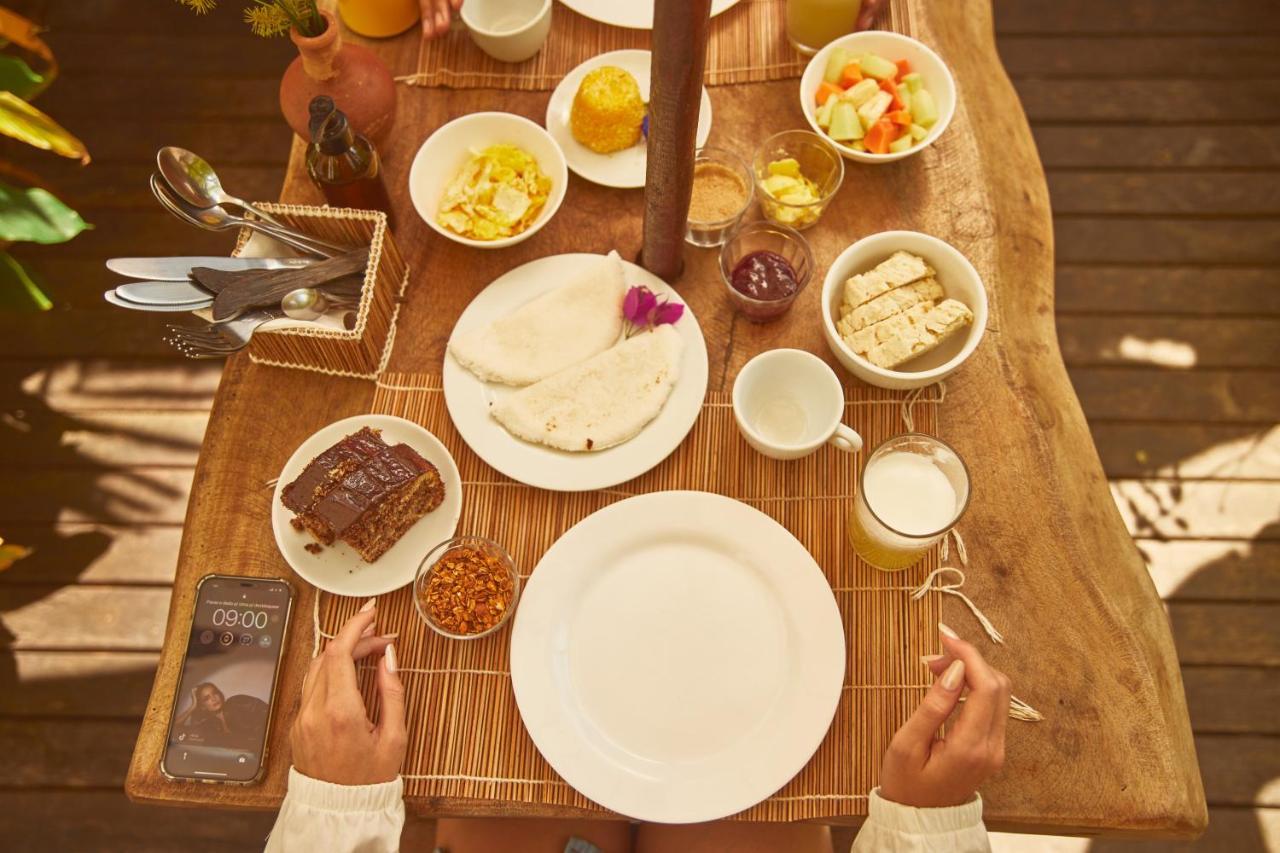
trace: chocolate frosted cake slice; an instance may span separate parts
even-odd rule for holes
[[[324,545],[340,539],[353,547],[366,562],[373,562],[390,548],[417,520],[440,505],[444,497],[444,485],[437,469],[406,444],[388,446],[377,431],[365,427],[317,456],[294,482],[282,489],[282,502],[295,513],[295,525],[307,530]]]

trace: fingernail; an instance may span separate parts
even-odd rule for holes
[[[959,687],[963,680],[964,674],[964,662],[961,660],[955,660],[949,666],[942,676],[942,686],[949,691],[955,690]]]
[[[384,653],[387,671],[394,675],[398,670],[398,664],[394,644],[389,644],[386,648]]]
[[[375,630],[375,623],[371,623],[361,632],[361,638],[366,638],[372,636]]]
[[[392,632],[381,635],[381,639],[394,640],[399,638],[399,632]]]
[[[938,628],[941,634],[952,639],[960,639],[959,635],[945,623],[939,622],[938,624]]]
[[[436,20],[439,27],[443,29],[447,29],[450,22],[450,16],[445,12],[442,11],[437,13]]]
[[[934,661],[940,660],[945,656],[941,655],[922,655],[920,658],[921,663],[927,666]]]
[[[369,598],[360,609],[360,612],[367,612],[371,610],[375,607],[376,603],[376,598]]]

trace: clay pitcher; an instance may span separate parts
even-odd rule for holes
[[[359,45],[344,44],[338,23],[331,12],[321,11],[327,28],[315,37],[303,36],[294,28],[289,35],[301,54],[288,67],[281,82],[280,97],[281,110],[287,122],[296,134],[305,141],[309,140],[309,104],[316,95],[328,95],[346,115],[353,129],[376,143],[383,141],[394,121],[396,102],[395,84],[387,68],[373,52]]]

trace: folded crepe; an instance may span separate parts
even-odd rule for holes
[[[532,300],[508,315],[481,328],[454,336],[448,350],[460,364],[482,380],[515,386],[530,385],[606,350],[617,342],[623,327],[622,305],[625,290],[622,261],[615,251],[584,264],[573,280]]]
[[[639,333],[584,362],[506,396],[491,407],[491,415],[511,433],[524,440],[568,451],[595,451],[618,445],[635,436],[661,412],[678,377],[684,340],[670,324]]]

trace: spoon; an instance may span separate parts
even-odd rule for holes
[[[150,183],[154,195],[163,206],[180,219],[207,230],[217,231],[246,227],[259,232],[301,251],[322,257],[331,257],[345,250],[320,240],[284,232],[266,223],[234,216],[221,207],[195,208],[185,203],[163,184],[159,176],[153,174]]]
[[[290,318],[303,321],[314,321],[335,308],[352,308],[358,304],[358,300],[329,296],[317,288],[305,287],[291,291],[282,298],[280,306],[285,315]]]
[[[209,163],[194,153],[179,147],[169,146],[160,149],[157,154],[157,165],[166,183],[182,200],[197,208],[206,208],[229,203],[251,212],[266,222],[279,226],[283,224],[250,203],[231,195],[224,190],[218,177]]]

